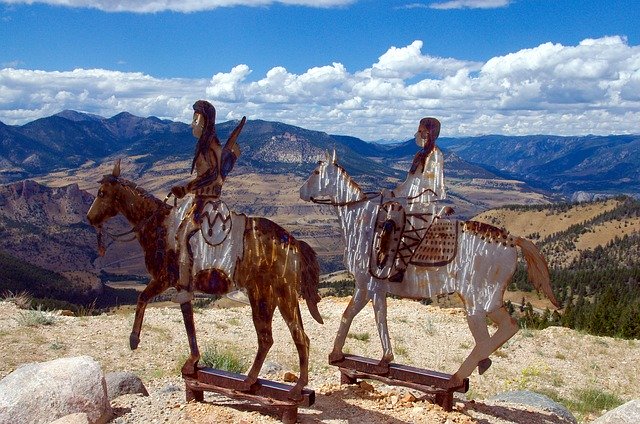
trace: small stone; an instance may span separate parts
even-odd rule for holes
[[[412,393],[408,392],[402,397],[401,402],[404,403],[412,403],[416,401],[417,399]]]
[[[293,373],[289,372],[286,372],[284,375],[283,380],[286,382],[294,383],[298,381],[298,377]]]
[[[363,391],[368,392],[374,392],[374,386],[369,383],[365,381],[361,381],[359,384],[359,386]]]

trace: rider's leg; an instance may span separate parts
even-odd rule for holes
[[[178,294],[171,300],[181,304],[193,300],[193,278],[192,274],[193,266],[193,256],[189,242],[192,235],[199,230],[199,225],[189,215],[179,226],[176,237],[179,249],[179,276],[177,284]]]

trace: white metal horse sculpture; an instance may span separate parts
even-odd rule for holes
[[[557,306],[556,300],[551,289],[547,264],[534,244],[525,239],[510,235],[505,231],[489,225],[472,221],[454,223],[461,229],[456,244],[457,256],[446,265],[434,267],[408,266],[402,283],[398,283],[373,277],[369,266],[376,219],[382,196],[368,197],[336,161],[335,157],[321,161],[300,190],[300,199],[336,206],[346,243],[343,263],[355,278],[354,295],[344,312],[329,360],[332,364],[344,359],[343,348],[352,320],[367,303],[372,300],[378,332],[382,343],[383,355],[376,372],[383,374],[387,372],[393,355],[387,324],[387,294],[416,299],[428,298],[443,293],[457,292],[464,302],[468,324],[476,344],[468,356],[453,375],[450,384],[456,387],[478,367],[481,374],[491,365],[489,356],[518,331],[518,325],[503,306],[503,295],[517,267],[517,247],[521,248],[527,262],[529,279]],[[498,326],[497,330],[490,336],[486,321],[487,316]]]

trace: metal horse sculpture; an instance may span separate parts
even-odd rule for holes
[[[329,359],[332,364],[344,359],[343,348],[352,320],[367,303],[372,300],[378,332],[382,343],[383,355],[375,373],[384,374],[388,371],[393,355],[387,324],[387,293],[397,296],[418,299],[428,298],[439,294],[456,292],[460,295],[466,308],[468,324],[476,343],[473,349],[452,377],[450,383],[453,387],[458,385],[478,367],[481,374],[491,365],[489,356],[518,331],[518,325],[503,306],[503,295],[516,269],[517,263],[517,247],[521,248],[528,265],[528,276],[538,290],[542,289],[546,296],[557,305],[550,286],[547,264],[533,243],[492,226],[474,221],[453,222],[461,229],[454,244],[458,255],[446,265],[431,267],[408,265],[403,282],[399,283],[375,277],[370,270],[370,261],[377,214],[382,205],[381,196],[368,197],[337,162],[333,156],[321,161],[300,190],[300,199],[336,206],[346,243],[344,261],[348,271],[355,277],[355,289],[353,297],[344,312]],[[487,315],[498,326],[497,330],[490,336],[486,320]]]
[[[211,247],[209,256],[205,253],[207,243],[197,241],[194,256],[208,257],[211,267],[204,263],[197,264],[199,271],[194,278],[196,291],[219,295],[238,289],[246,290],[252,309],[252,315],[258,338],[258,351],[242,387],[248,391],[256,383],[260,369],[273,342],[272,321],[274,311],[277,306],[288,326],[295,343],[299,356],[300,378],[288,395],[293,399],[299,399],[303,388],[308,383],[309,339],[304,331],[298,301],[298,293],[303,296],[314,320],[323,323],[316,305],[320,299],[317,290],[319,279],[319,269],[315,253],[305,242],[297,240],[276,224],[264,218],[248,217],[242,214],[231,213],[231,221],[223,224],[230,230],[228,243]],[[99,252],[105,252],[101,240],[101,227],[106,220],[120,213],[128,220],[144,252],[146,267],[152,278],[139,296],[130,341],[131,349],[137,349],[145,308],[150,300],[170,287],[177,287],[179,265],[175,236],[180,219],[189,207],[191,198],[187,197],[180,207],[171,207],[131,182],[120,177],[120,165],[118,161],[110,175],[104,175],[96,198],[87,214],[88,223],[98,228]],[[182,369],[183,374],[193,374],[200,356],[197,344],[191,302],[184,302],[181,307],[190,346],[190,355]],[[200,232],[192,237],[202,237]]]

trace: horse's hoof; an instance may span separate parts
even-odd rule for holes
[[[288,398],[296,402],[300,402],[303,398],[302,391],[302,387],[294,386],[288,393]]]
[[[130,349],[133,350],[137,349],[137,348],[139,344],[140,340],[139,336],[131,332],[129,341],[130,345]]]
[[[450,378],[448,384],[448,388],[454,388],[461,387],[463,383],[463,379],[460,378],[457,374],[453,374]]]
[[[244,381],[240,382],[238,390],[244,392],[250,392],[254,391],[257,387],[257,379],[255,378],[251,378],[247,377]]]
[[[486,358],[478,362],[478,371],[481,376],[487,369],[489,369],[492,364],[492,362],[490,358]]]
[[[377,364],[372,366],[370,370],[371,373],[374,374],[383,376],[389,373],[389,362],[383,361],[381,361]]]
[[[183,366],[181,370],[183,376],[184,375],[191,375],[195,374],[196,370],[196,366],[197,362],[193,363],[189,361],[187,361]]]
[[[343,361],[345,357],[343,353],[341,352],[331,352],[328,359],[329,359],[329,364],[333,365]]]

